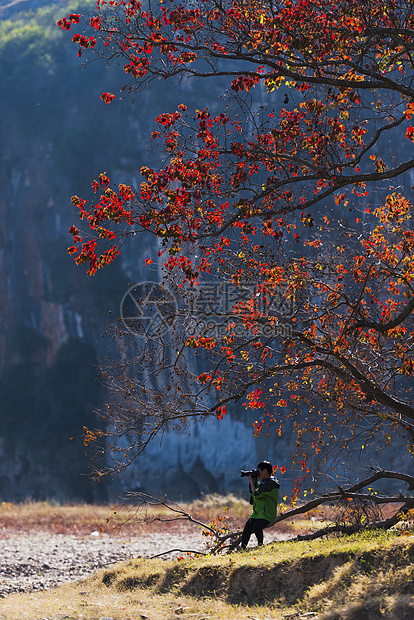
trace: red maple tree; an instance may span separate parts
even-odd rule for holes
[[[123,89],[135,94],[156,78],[228,79],[228,92],[212,113],[209,109],[191,111],[183,104],[158,116],[152,138],[168,152],[168,161],[160,170],[143,166],[141,188],[112,184],[105,173],[92,183],[97,198],[91,203],[75,196],[71,199],[88,231],[72,226],[73,244],[69,249],[78,264],[88,263],[90,275],[116,257],[126,236],[149,230],[162,240],[161,254],[169,286],[187,302],[187,316],[204,284],[238,287],[223,330],[204,324],[199,315],[191,336],[182,321],[156,344],[143,343],[138,362],[152,368],[155,383],[129,372],[113,381],[129,402],[112,408],[110,416],[118,431],[136,434],[129,451],[131,459],[166,425],[175,427],[199,416],[224,415],[229,404],[239,401],[254,412],[255,432],[264,432],[272,422],[279,433],[288,416],[292,417],[303,469],[310,451],[318,452],[334,439],[341,449],[361,435],[392,441],[394,431],[412,448],[414,410],[412,394],[414,359],[414,230],[409,173],[414,167],[413,87],[414,1],[387,0],[199,0],[193,3],[100,0],[88,20],[94,36],[74,35],[81,56],[85,51],[101,59],[119,59],[128,80]],[[80,19],[73,14],[57,23],[67,30]],[[114,95],[104,92],[101,98],[109,104]],[[197,355],[203,359],[202,372],[197,372]]]

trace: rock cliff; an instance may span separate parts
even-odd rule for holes
[[[146,132],[157,111],[176,104],[181,92],[163,93],[160,88],[144,93],[134,105],[127,101],[114,101],[109,107],[98,98],[102,90],[117,92],[120,86],[116,72],[97,64],[83,69],[69,38],[56,28],[56,20],[69,10],[66,2],[56,6],[30,0],[20,3],[0,3],[0,283],[2,294],[0,300],[0,499],[35,497],[95,501],[125,488],[152,488],[147,476],[155,461],[166,475],[152,487],[184,498],[209,491],[241,490],[238,469],[255,465],[261,457],[276,458],[275,441],[253,438],[250,424],[228,417],[222,422],[213,419],[186,435],[167,433],[161,445],[152,445],[136,466],[108,488],[87,482],[88,460],[82,441],[82,425],[94,425],[94,410],[105,398],[99,385],[97,361],[106,355],[109,343],[102,336],[109,322],[108,312],[118,313],[120,299],[130,284],[144,278],[142,258],[157,254],[156,240],[143,236],[138,247],[127,248],[123,259],[92,278],[80,273],[65,250],[71,242],[67,230],[77,219],[70,200],[71,194],[90,195],[90,183],[103,170],[128,183],[138,183],[138,169],[150,156]],[[198,98],[208,96],[199,91]]]

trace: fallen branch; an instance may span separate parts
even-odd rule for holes
[[[311,540],[334,533],[349,535],[363,530],[376,529],[389,529],[414,507],[414,497],[401,494],[390,496],[373,493],[360,493],[361,490],[381,479],[389,479],[400,480],[408,484],[408,491],[414,490],[414,477],[407,474],[390,471],[379,470],[367,478],[347,488],[338,486],[337,490],[315,498],[304,504],[281,514],[266,526],[266,529],[295,516],[309,512],[323,504],[331,504],[346,500],[366,502],[371,502],[376,505],[393,504],[400,504],[394,515],[386,519],[364,524],[360,523],[348,524],[336,524],[323,528],[311,533],[296,536],[292,541]],[[205,555],[219,553],[225,551],[230,552],[237,548],[241,541],[241,531],[223,534],[214,528],[194,518],[179,505],[174,502],[167,501],[167,496],[163,500],[141,492],[139,493],[130,493],[126,496],[128,503],[138,501],[138,508],[143,505],[156,506],[161,506],[178,515],[172,518],[167,518],[145,514],[141,521],[145,523],[152,523],[156,521],[168,521],[185,520],[203,528],[214,537],[215,543],[208,552],[193,550],[172,549],[151,557],[154,558],[177,552],[191,554]],[[226,544],[229,540],[231,544]]]
[[[153,559],[166,555],[179,552],[179,553],[183,553],[195,555],[201,555],[205,556],[209,555],[209,552],[205,552],[192,550],[185,550],[179,549],[175,548],[177,549],[171,549],[167,551],[159,553],[149,557],[148,559]]]
[[[316,498],[299,507],[288,512],[284,513],[271,522],[267,527],[271,527],[277,523],[291,517],[299,514],[303,514],[322,504],[335,502],[339,500],[356,497],[356,492],[380,479],[387,478],[398,479],[409,483],[409,490],[414,489],[414,477],[404,474],[400,474],[396,472],[390,472],[381,470],[372,476],[346,489],[339,486],[337,491],[325,494],[318,498]],[[414,498],[400,495],[394,497],[384,496],[379,496],[375,494],[364,495],[364,499],[379,503],[394,503],[413,502],[414,507]]]
[[[138,500],[138,506],[137,510],[139,510],[139,506],[145,505],[154,506],[162,506],[173,512],[181,515],[170,519],[146,514],[142,519],[142,522],[148,524],[153,523],[157,521],[168,522],[182,520],[186,520],[211,532],[215,537],[217,534],[216,530],[210,526],[194,518],[179,505],[174,502],[167,502],[167,498],[165,495],[164,499],[154,497],[143,492],[131,492],[126,495],[126,503]]]
[[[310,540],[336,532],[347,534],[369,529],[388,529],[397,523],[410,509],[414,508],[414,497],[408,497],[401,494],[392,497],[388,496],[380,496],[376,494],[358,494],[359,490],[381,479],[396,479],[407,483],[409,491],[414,489],[414,477],[407,474],[397,472],[378,470],[371,476],[346,489],[339,486],[337,491],[325,494],[279,516],[267,525],[266,529],[271,527],[285,520],[300,514],[304,514],[323,504],[336,502],[346,499],[361,499],[378,504],[398,503],[403,504],[391,518],[363,525],[359,524],[349,525],[336,524],[307,535],[299,535],[291,540]],[[241,532],[237,532],[238,537],[230,546],[229,551],[234,550],[241,542]]]

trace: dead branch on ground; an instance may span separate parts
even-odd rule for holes
[[[393,495],[380,494],[373,491],[366,493],[361,492],[365,487],[369,487],[379,480],[385,479],[398,480],[408,484],[408,491],[414,490],[414,477],[400,472],[377,470],[374,474],[363,480],[346,488],[339,485],[335,491],[326,493],[313,499],[306,503],[281,514],[268,525],[266,529],[274,526],[283,521],[298,515],[305,514],[324,504],[333,505],[343,501],[371,503],[378,506],[388,504],[397,504],[399,505],[392,517],[363,523],[336,523],[310,533],[296,536],[292,541],[311,540],[334,533],[349,535],[360,531],[374,529],[389,529],[401,520],[414,506],[414,496],[400,493]],[[125,503],[132,504],[135,510],[135,518],[141,508],[145,506],[162,507],[176,515],[170,518],[157,515],[149,514],[147,510],[138,522],[150,524],[156,521],[172,522],[170,521],[184,520],[201,527],[214,538],[214,543],[210,543],[211,547],[208,551],[209,555],[225,551],[230,552],[237,548],[241,541],[241,531],[223,533],[215,528],[196,519],[178,504],[167,500],[167,495],[163,499],[157,498],[145,493],[140,492],[127,494]],[[206,555],[206,553],[194,550],[187,550],[188,554]],[[181,550],[173,549],[152,557],[157,557]]]

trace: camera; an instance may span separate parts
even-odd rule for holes
[[[254,469],[249,471],[241,470],[241,477],[246,477],[250,476],[254,477],[258,477],[258,470],[256,469]]]

